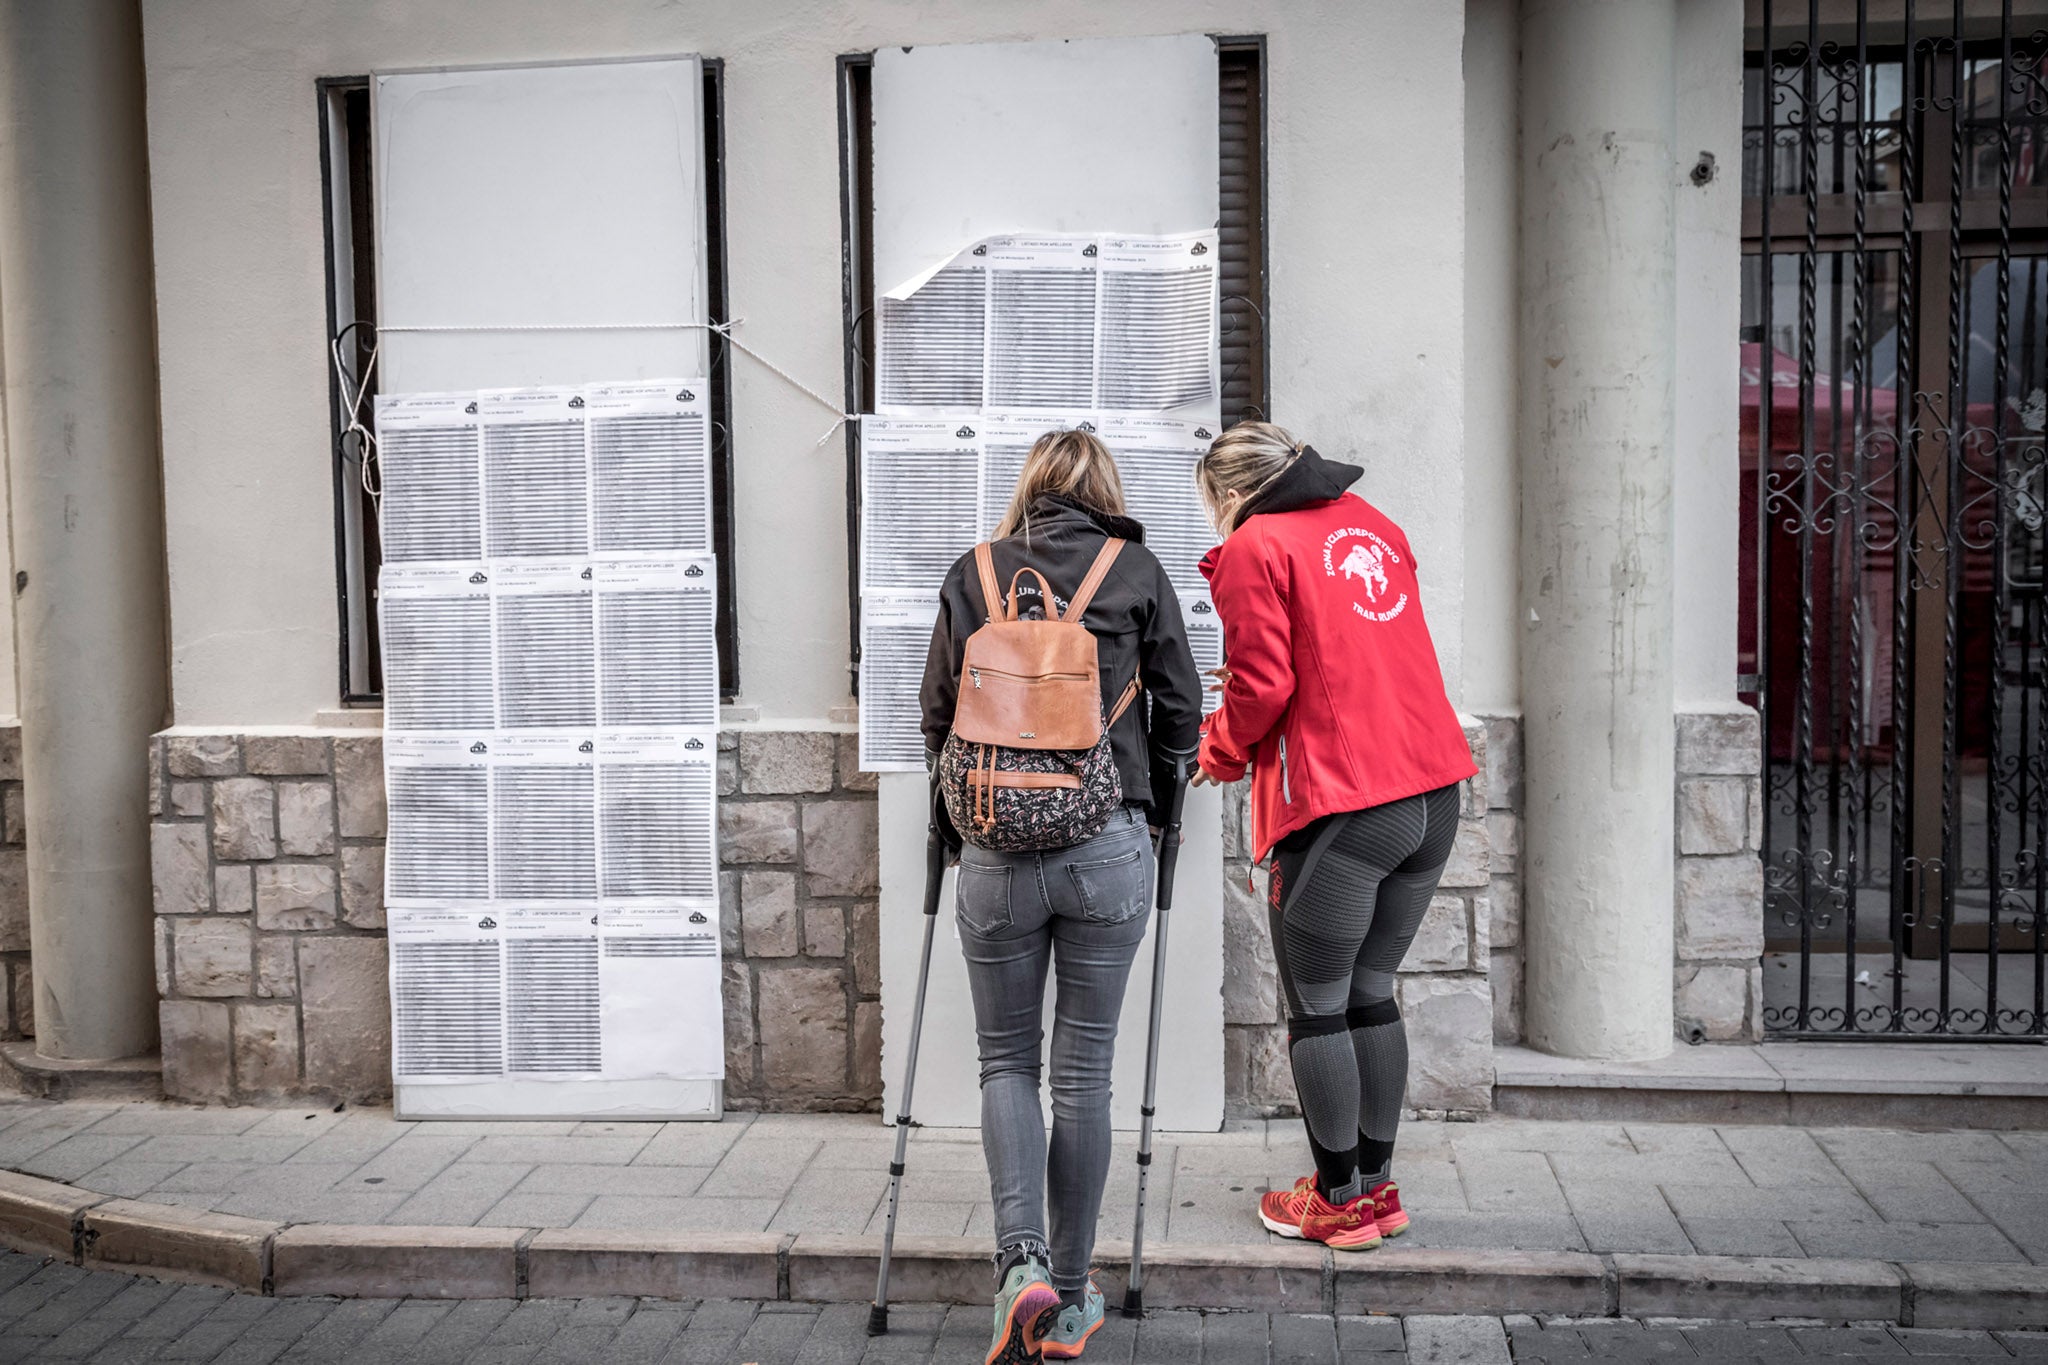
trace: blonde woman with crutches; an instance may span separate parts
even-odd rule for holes
[[[1032,448],[995,539],[960,559],[944,581],[920,703],[936,781],[935,826],[950,823],[961,852],[956,922],[973,998],[981,1068],[982,1132],[996,1226],[994,1321],[987,1365],[1077,1358],[1103,1319],[1104,1297],[1088,1275],[1110,1152],[1110,1076],[1123,997],[1144,934],[1154,883],[1151,834],[1198,740],[1201,687],[1172,584],[1129,517],[1112,454],[1088,431],[1049,431]],[[1056,985],[1049,1057],[1041,1022],[1048,978]],[[1040,1087],[1048,1070],[1053,1118],[1049,1135],[1042,1115]]]

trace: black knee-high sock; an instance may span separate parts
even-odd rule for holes
[[[1299,1018],[1289,1023],[1289,1050],[1299,1101],[1317,1169],[1318,1185],[1325,1198],[1336,1204],[1350,1201],[1360,1194],[1357,1131],[1359,1066],[1345,1016]]]
[[[1404,1099],[1408,1065],[1405,1031],[1397,1003],[1390,998],[1352,1007],[1345,1015],[1358,1067],[1360,1105],[1357,1121],[1360,1143],[1358,1162],[1365,1186],[1369,1189],[1390,1179],[1390,1165]]]

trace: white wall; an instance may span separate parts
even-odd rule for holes
[[[1739,599],[1739,331],[1740,327],[1742,0],[1686,0],[1678,6],[1676,149],[1679,158],[1676,212],[1677,258],[1677,372],[1674,476],[1675,698],[1680,711],[1734,703]],[[1712,152],[1718,169],[1710,184],[1697,188],[1687,177],[1701,151]]]
[[[1516,0],[1467,0],[1464,54],[1466,134],[1464,160],[1466,185],[1464,302],[1465,542],[1464,662],[1462,695],[1454,694],[1462,710],[1474,714],[1513,713],[1519,706],[1518,628],[1519,482],[1516,429],[1519,244],[1518,133],[1519,30]]]
[[[1364,491],[1407,527],[1425,566],[1429,610],[1455,696],[1463,644],[1462,7],[1434,0],[1358,5],[1332,0],[1138,0],[1112,6],[1068,0],[937,7],[896,0],[763,0],[740,7],[502,0],[487,11],[453,0],[364,5],[360,0],[145,0],[176,721],[193,725],[302,724],[337,701],[337,647],[316,78],[411,67],[696,52],[726,60],[729,294],[748,341],[828,395],[840,392],[842,343],[836,55],[892,44],[1211,31],[1268,33],[1273,412],[1328,453],[1365,463]],[[733,361],[742,697],[770,724],[820,721],[848,696],[843,445],[813,445],[830,416],[743,355]]]
[[[6,366],[4,348],[0,346],[0,597],[4,597],[4,606],[0,606],[0,719],[14,718],[18,712],[17,667],[15,632],[12,544],[13,538],[9,483],[5,389]]]

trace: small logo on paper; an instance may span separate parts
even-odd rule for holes
[[[1197,427],[1194,433],[1196,438],[1206,440],[1212,439],[1212,433],[1205,427]]]
[[[974,438],[976,434],[972,426],[964,425],[956,431],[956,438],[965,440]]]
[[[1085,433],[1094,433],[1097,429],[1095,425],[1091,422],[1084,420],[1077,424],[1075,429]]]
[[[688,578],[698,578],[703,576],[704,571],[701,565],[693,563],[684,568],[684,576]]]
[[[480,919],[477,924],[477,927],[482,930],[489,930],[497,928],[498,925],[494,918],[487,915]]]
[[[1203,615],[1210,614],[1214,609],[1209,601],[1202,599],[1198,599],[1191,604],[1191,610],[1196,614]]]
[[[703,924],[708,922],[708,917],[701,911],[692,911],[689,917],[689,921],[694,924]]]
[[[586,739],[579,744],[578,748],[578,752],[585,753],[590,753],[594,751],[594,745],[593,741]]]
[[[579,395],[571,398],[566,405],[572,409],[582,409],[585,405],[584,399]]]
[[[1208,248],[1205,242],[1197,241],[1192,245],[1190,254],[1197,256],[1207,254]]]
[[[487,745],[481,741],[477,741],[470,746],[469,752],[473,754],[484,754],[488,752]]]
[[[585,566],[581,571],[579,576],[581,580],[588,581],[593,579],[593,571],[591,567]]]
[[[484,584],[488,582],[487,574],[480,570],[475,572],[469,577],[468,582],[472,584],[479,585]]]
[[[694,392],[686,388],[678,391],[675,396],[675,401],[685,403],[693,401],[695,397]]]
[[[1095,258],[1098,254],[1098,248],[1096,244],[1090,242],[1083,250],[1081,254],[1085,258]]]
[[[982,244],[977,244],[972,250],[971,254],[978,257],[987,255],[988,246],[984,243]]]
[[[470,415],[476,415],[479,410],[477,401],[472,400],[466,406],[464,410],[465,414]]]
[[[699,751],[704,747],[702,739],[693,737],[686,741],[683,747],[689,751]]]

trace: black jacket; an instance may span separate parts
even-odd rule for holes
[[[1174,753],[1192,751],[1198,743],[1203,692],[1174,589],[1156,557],[1142,545],[1143,529],[1139,522],[1093,511],[1072,500],[1048,495],[1033,502],[1027,532],[993,542],[993,558],[998,581],[1005,592],[1015,572],[1026,563],[1044,573],[1063,609],[1067,594],[1078,588],[1107,537],[1114,535],[1128,541],[1085,612],[1084,623],[1096,637],[1105,714],[1136,673],[1144,691],[1111,729],[1111,742],[1126,802],[1151,804],[1156,782],[1162,796]],[[966,639],[989,617],[971,551],[957,560],[945,578],[920,695],[926,746],[935,755],[950,733]],[[1022,617],[1042,611],[1036,580],[1027,575],[1017,586]]]

